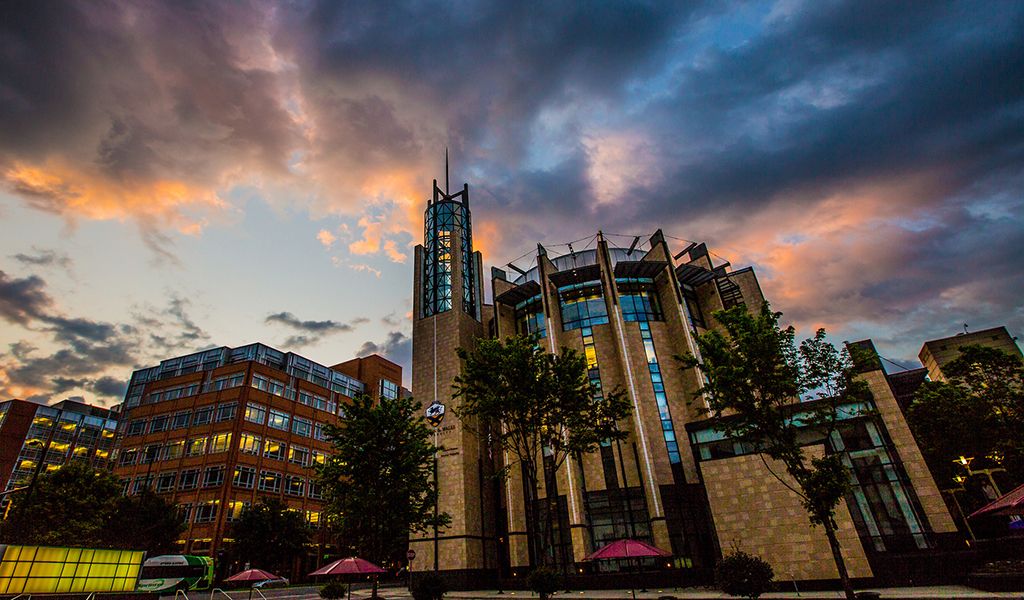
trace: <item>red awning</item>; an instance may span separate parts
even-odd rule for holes
[[[1021,485],[1008,493],[969,515],[968,518],[984,515],[1002,515],[1006,516],[1017,515],[1024,515],[1024,485]]]

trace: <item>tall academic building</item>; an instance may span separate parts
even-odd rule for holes
[[[162,361],[159,365],[133,372],[123,405],[114,473],[122,479],[126,495],[148,488],[175,505],[188,526],[178,541],[181,553],[224,557],[232,541],[231,527],[246,507],[264,498],[276,498],[303,515],[313,528],[319,528],[324,496],[314,478],[314,468],[325,461],[332,448],[325,435],[325,425],[339,425],[346,404],[356,395],[367,394],[374,399],[398,397],[402,378],[401,367],[375,354],[328,367],[296,354],[282,351],[257,343],[234,348],[222,347]],[[320,566],[326,554],[335,551],[320,534],[315,544],[287,577],[301,576]]]
[[[779,579],[826,580],[837,577],[823,531],[811,527],[798,500],[742,442],[728,439],[701,415],[704,407],[696,393],[702,376],[694,369],[681,369],[676,357],[698,352],[694,336],[719,326],[711,314],[740,304],[757,311],[765,299],[752,268],[734,269],[702,243],[683,242],[657,231],[647,239],[596,234],[575,244],[539,245],[532,257],[490,272],[491,304],[483,304],[482,256],[473,250],[469,186],[450,194],[435,183],[425,214],[424,244],[415,250],[413,357],[413,392],[438,422],[440,510],[452,516],[450,528],[413,537],[410,547],[417,553],[411,569],[444,571],[452,586],[475,586],[520,577],[542,560],[527,539],[526,515],[541,513],[524,506],[523,481],[511,460],[507,478],[490,477],[507,463],[500,449],[488,444],[485,428],[464,426],[453,413],[452,382],[461,369],[455,348],[472,348],[477,338],[531,333],[552,353],[569,346],[587,358],[589,376],[599,393],[621,389],[632,405],[632,415],[618,424],[629,435],[546,475],[535,495],[538,506],[554,506],[557,514],[552,530],[543,533],[555,543],[551,559],[571,572],[596,575],[619,568],[618,564],[583,562],[583,558],[610,541],[622,538],[644,539],[672,553],[673,558],[649,567],[676,570],[673,581],[702,581],[721,554],[734,543],[771,561]],[[889,382],[873,364],[862,369],[875,394],[875,402],[848,408],[840,432],[828,439],[809,431],[804,436],[810,452],[844,452],[857,481],[838,517],[840,534],[853,577],[887,577],[892,556],[937,548],[955,529],[900,411]]]

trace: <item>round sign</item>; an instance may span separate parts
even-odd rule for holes
[[[410,548],[407,552],[407,558],[410,562],[411,561],[415,558],[416,554],[415,550],[411,549]]]

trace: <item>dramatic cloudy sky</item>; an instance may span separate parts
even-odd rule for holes
[[[736,266],[755,264],[767,295],[804,334],[825,325],[837,340],[873,337],[884,355],[910,365],[924,339],[954,334],[966,322],[973,328],[1007,324],[1014,335],[1024,331],[1024,2],[780,2],[580,2],[3,2],[0,14],[0,396],[52,401],[74,395],[108,404],[117,401],[132,368],[202,348],[262,341],[329,364],[377,350],[408,366],[413,245],[421,238],[422,211],[433,177],[443,177],[443,148],[451,147],[454,181],[472,186],[476,241],[490,265],[508,262],[543,241],[553,245],[594,233],[647,234],[660,227],[676,238],[703,240]]]

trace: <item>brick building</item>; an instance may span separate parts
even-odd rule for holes
[[[52,471],[73,460],[86,461],[98,469],[109,469],[111,456],[114,448],[118,414],[107,409],[71,400],[65,400],[49,406],[17,399],[0,403],[0,475],[4,483],[4,492],[27,485],[35,474]]]
[[[323,431],[326,424],[338,425],[352,396],[365,393],[375,399],[397,396],[402,379],[401,367],[377,355],[352,360],[330,367],[258,343],[236,348],[221,347],[163,361],[159,366],[134,371],[126,394],[114,471],[123,481],[127,495],[148,487],[177,505],[188,526],[179,541],[182,553],[223,557],[230,543],[230,527],[245,507],[265,497],[278,498],[302,514],[315,529],[319,527],[323,496],[312,475],[315,465],[323,463],[330,448]],[[305,559],[296,564],[292,576],[309,572],[332,550],[321,534]]]
[[[618,425],[629,437],[606,445],[579,461],[569,460],[535,492],[536,502],[558,507],[551,536],[556,562],[576,572],[594,574],[619,568],[616,563],[584,563],[581,559],[611,540],[626,537],[646,540],[674,554],[663,566],[677,569],[672,581],[701,581],[730,542],[749,539],[770,560],[790,570],[779,573],[780,579],[819,580],[837,577],[823,531],[811,528],[797,498],[776,481],[764,463],[744,453],[709,426],[694,395],[702,376],[694,370],[681,370],[674,357],[697,352],[695,335],[720,326],[712,318],[713,311],[738,305],[758,309],[765,299],[752,268],[734,269],[701,243],[678,242],[658,231],[646,239],[596,234],[587,240],[555,246],[538,245],[536,253],[490,273],[492,304],[483,304],[482,256],[473,249],[468,185],[453,194],[435,184],[425,215],[424,244],[415,248],[413,328],[413,392],[416,398],[444,406],[432,409],[447,414],[459,405],[450,386],[461,368],[454,349],[471,348],[479,336],[503,337],[519,333],[535,333],[548,351],[570,347],[587,357],[590,378],[599,390],[622,389],[632,404],[633,414]],[[541,560],[528,542],[522,477],[513,463],[505,480],[488,477],[503,465],[503,456],[450,415],[438,426],[440,509],[453,516],[450,529],[413,537],[411,547],[418,553],[412,569],[444,571],[452,585],[466,587],[522,575]],[[848,451],[854,465],[866,460],[892,478],[876,483],[867,479],[841,510],[841,535],[855,576],[880,576],[888,553],[934,548],[954,528],[899,410],[891,387],[886,380],[870,381],[876,397],[877,418],[852,420],[850,438],[816,441],[810,451]],[[871,452],[861,446],[867,435]]]

